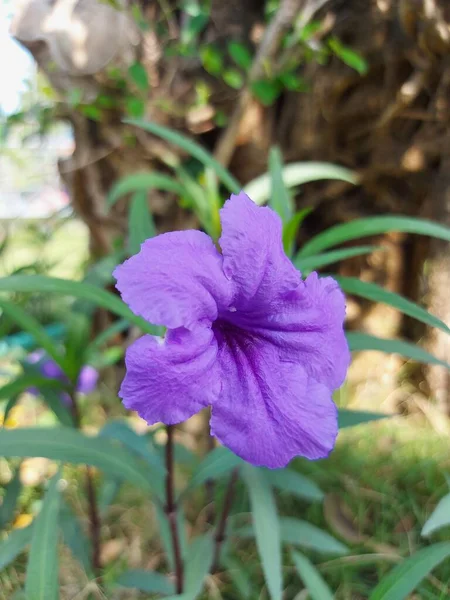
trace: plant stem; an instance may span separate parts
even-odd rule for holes
[[[166,425],[167,439],[165,452],[166,456],[166,467],[167,471],[166,482],[166,499],[165,512],[169,523],[171,534],[175,568],[176,586],[176,590],[177,594],[181,594],[183,590],[183,569],[177,523],[176,506],[174,496],[174,463],[173,440],[173,435],[174,427],[171,425]]]
[[[236,468],[233,472],[230,478],[225,495],[222,512],[220,518],[217,528],[214,540],[215,544],[214,551],[214,555],[212,567],[213,574],[219,568],[221,550],[226,536],[226,530],[227,520],[232,506],[234,493],[234,489],[238,476],[238,469]]]
[[[101,562],[100,557],[101,548],[100,539],[100,532],[101,524],[97,504],[96,493],[92,469],[86,465],[86,488],[88,504],[91,544],[92,542],[92,554],[91,561],[94,572],[100,581]],[[75,428],[80,429],[81,418],[75,390],[70,393],[71,401],[71,412]]]

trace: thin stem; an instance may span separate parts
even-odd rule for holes
[[[220,555],[222,547],[226,537],[226,529],[227,521],[232,505],[234,497],[234,488],[238,478],[238,469],[235,469],[233,472],[229,481],[225,495],[222,512],[220,518],[217,528],[215,538],[214,554],[212,570],[213,574],[218,569],[220,561]]]
[[[87,494],[91,541],[92,545],[92,554],[91,561],[94,572],[100,581],[101,561],[100,557],[101,549],[100,531],[101,526],[97,503],[96,493],[92,469],[86,465],[86,490]],[[71,402],[71,409],[72,417],[75,428],[80,429],[81,418],[75,390],[72,390],[70,394]]]
[[[173,434],[174,428],[171,424],[166,427],[167,436],[166,449],[165,447],[167,476],[166,479],[166,498],[165,513],[169,522],[171,534],[174,557],[176,584],[176,593],[181,594],[183,590],[183,565],[181,555],[180,545],[176,515],[176,506],[174,496],[174,463],[173,440]]]

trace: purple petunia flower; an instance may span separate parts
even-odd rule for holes
[[[69,383],[68,379],[58,364],[46,354],[42,348],[29,354],[27,358],[27,363],[36,367],[42,377],[50,379],[56,379],[65,384]],[[98,379],[98,371],[93,367],[89,365],[84,365],[80,371],[76,387],[76,391],[83,394],[87,394],[93,391],[96,387]],[[71,402],[70,397],[66,392],[61,392],[61,398],[66,405],[70,405]],[[30,387],[27,392],[37,396],[40,392],[36,387]]]
[[[123,299],[137,315],[168,329],[164,340],[146,334],[127,349],[126,374],[119,393],[126,408],[134,410],[150,424],[161,422],[173,424],[183,421],[208,405],[212,405],[211,432],[238,456],[255,465],[276,468],[283,467],[298,454],[313,460],[327,456],[334,446],[338,430],[336,409],[331,393],[343,383],[351,359],[343,330],[345,299],[336,282],[331,277],[319,278],[315,272],[304,280],[283,251],[281,220],[270,208],[256,206],[243,192],[228,199],[221,212],[222,232],[219,252],[206,234],[194,230],[166,233],[146,241],[137,254],[116,268],[114,275]]]

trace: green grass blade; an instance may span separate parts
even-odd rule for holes
[[[338,409],[338,413],[339,429],[357,426],[357,425],[364,424],[378,420],[390,417],[391,415],[387,414],[353,410],[343,409]]]
[[[320,162],[300,162],[286,165],[283,169],[283,177],[284,185],[288,188],[295,187],[310,182],[328,179],[345,181],[351,183],[356,184],[358,179],[355,173],[345,168],[330,163]],[[245,186],[244,190],[255,203],[259,205],[264,204],[269,200],[271,193],[271,179],[270,174],[266,173],[253,180]]]
[[[425,523],[421,532],[421,535],[426,537],[430,535],[436,531],[446,526],[450,525],[450,493],[441,499],[431,515]]]
[[[71,296],[91,302],[96,305],[106,309],[134,324],[144,332],[152,334],[155,332],[155,327],[143,319],[135,315],[118,297],[111,293],[94,285],[85,282],[73,281],[39,275],[14,275],[0,279],[0,291],[55,293]]]
[[[334,596],[330,589],[315,566],[310,561],[308,558],[298,552],[292,552],[292,559],[299,575],[307,589],[311,600],[333,600]]]
[[[187,558],[185,564],[184,589],[184,595],[190,600],[195,600],[199,595],[202,590],[205,580],[211,568],[214,553],[213,540],[210,535],[203,535],[194,539],[190,544],[188,548]]]
[[[17,504],[22,488],[22,484],[20,478],[20,466],[18,466],[13,477],[5,487],[5,491],[0,508],[0,530],[5,528],[13,519],[17,509]]]
[[[122,197],[128,194],[138,192],[147,192],[152,189],[154,189],[171,192],[182,196],[184,192],[183,186],[173,177],[159,173],[149,173],[135,173],[122,178],[112,187],[107,197],[107,205],[111,207]]]
[[[294,260],[294,265],[304,274],[308,273],[329,265],[342,261],[346,259],[369,254],[375,251],[381,250],[382,248],[378,246],[368,245],[366,246],[356,246],[351,248],[347,248],[326,252],[303,258],[296,257]]]
[[[369,600],[405,600],[429,573],[444,560],[450,556],[450,542],[442,542],[422,549],[417,552],[392,569],[381,581],[374,589],[369,597]]]
[[[284,250],[287,256],[291,257],[295,247],[295,242],[298,231],[305,218],[311,213],[312,209],[307,207],[296,212],[287,223],[286,222],[283,228],[283,235],[282,237]]]
[[[127,119],[123,121],[130,125],[136,126],[157,136],[172,144],[176,145],[186,152],[189,156],[193,157],[200,161],[206,167],[212,168],[225,186],[233,193],[239,193],[241,186],[238,181],[231,175],[229,171],[220,164],[210,153],[197,143],[186,136],[179,133],[171,129],[155,123],[131,119]]]
[[[140,251],[141,245],[144,241],[156,235],[156,230],[154,222],[148,206],[148,197],[146,191],[135,192],[131,200],[129,211],[129,250],[131,255],[138,253]]]
[[[272,147],[269,156],[269,171],[271,179],[271,193],[269,201],[269,205],[280,217],[284,225],[287,224],[293,216],[293,203],[289,192],[284,183],[283,176],[283,160],[281,152],[278,147]]]
[[[58,486],[60,479],[60,472],[51,479],[49,487],[44,497],[41,510],[34,524],[26,575],[25,590],[27,600],[57,600],[59,596],[59,579],[58,574],[59,556],[58,549],[59,527],[58,518],[61,498]]]
[[[64,543],[68,546],[71,551],[73,556],[80,562],[87,574],[92,575],[91,559],[92,553],[91,542],[85,533],[82,527],[78,517],[67,503],[63,501],[60,510],[60,519],[59,521],[62,533]]]
[[[121,586],[128,588],[133,588],[151,594],[160,594],[167,595],[175,593],[175,588],[173,583],[167,576],[157,572],[141,570],[131,570],[125,572],[118,578],[117,583]]]
[[[450,328],[439,319],[420,306],[396,293],[389,291],[374,283],[366,282],[356,278],[352,277],[335,276],[335,278],[346,293],[358,296],[374,302],[385,304],[392,307],[424,324],[440,329],[446,333],[450,333]]]
[[[209,480],[216,480],[224,476],[237,467],[243,464],[242,460],[224,446],[220,446],[209,452],[193,473],[189,481],[188,487],[184,490],[183,495],[190,490],[204,483]]]
[[[24,551],[28,544],[31,542],[34,524],[22,529],[15,529],[9,533],[8,537],[0,542],[0,570],[12,563],[19,554]]]
[[[151,487],[147,470],[142,467],[129,452],[118,447],[105,438],[95,437],[89,437],[74,429],[63,427],[56,428],[23,428],[11,430],[0,430],[0,456],[7,458],[41,457],[76,464],[86,464],[97,467],[106,474],[121,478],[146,490],[150,491]]]
[[[450,369],[450,365],[444,361],[440,360],[416,345],[402,340],[392,339],[385,339],[361,332],[351,331],[346,334],[349,345],[351,351],[363,351],[367,350],[398,354],[406,358],[414,360],[421,363],[440,365]]]
[[[450,228],[430,221],[410,217],[398,216],[379,216],[353,220],[348,223],[337,225],[332,227],[317,235],[306,244],[302,248],[297,255],[296,260],[314,255],[333,246],[352,240],[374,235],[395,231],[409,233],[419,234],[443,240],[450,241]]]
[[[254,533],[259,554],[261,561],[266,583],[272,600],[282,600],[282,571],[281,548],[280,522],[274,497],[271,487],[266,480],[260,470],[246,464],[243,468],[243,474],[250,500]]]

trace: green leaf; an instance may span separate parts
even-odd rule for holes
[[[391,415],[387,414],[343,409],[338,409],[338,413],[339,429],[347,428],[390,417]]]
[[[229,450],[223,446],[219,446],[207,454],[192,475],[189,481],[187,488],[183,491],[183,495],[192,489],[201,485],[209,480],[216,480],[228,474],[229,472],[243,464],[242,460]]]
[[[271,178],[271,196],[269,201],[269,205],[280,217],[284,225],[287,224],[293,216],[294,210],[292,199],[288,190],[284,183],[283,176],[283,158],[280,149],[277,147],[272,147],[269,154],[269,171]]]
[[[81,564],[87,574],[92,575],[91,559],[92,551],[91,544],[81,525],[78,517],[67,503],[63,501],[60,510],[60,517],[59,522],[62,532],[64,542],[70,549],[73,555]]]
[[[47,388],[60,390],[62,389],[62,385],[60,381],[56,379],[49,379],[45,378],[40,375],[32,373],[28,373],[19,376],[11,382],[5,385],[0,388],[0,400],[8,399],[21,393],[31,387],[36,387],[39,389]],[[6,414],[3,419],[6,421]]]
[[[356,184],[358,180],[357,176],[354,172],[347,169],[330,163],[318,162],[300,162],[289,164],[283,167],[283,180],[286,187],[291,188],[310,182],[328,179],[345,181],[351,183]],[[244,191],[256,204],[261,205],[269,200],[271,193],[271,181],[270,174],[267,173],[256,178],[245,186]]]
[[[160,534],[165,552],[166,558],[173,573],[175,571],[173,545],[172,542],[172,537],[168,520],[166,515],[159,504],[155,504],[155,510]],[[178,506],[176,510],[176,519],[180,545],[181,555],[183,560],[187,555],[186,525],[183,512],[181,506]]]
[[[188,548],[187,557],[185,564],[184,583],[184,595],[190,600],[195,600],[201,592],[206,578],[211,568],[214,553],[213,540],[210,535],[203,535],[194,539],[190,544]]]
[[[282,91],[282,86],[278,80],[268,80],[262,79],[251,83],[251,89],[254,96],[265,106],[269,106],[274,103]]]
[[[220,560],[226,570],[228,575],[232,581],[234,586],[239,591],[239,598],[245,600],[253,598],[255,593],[249,576],[244,566],[240,560],[225,556]]]
[[[133,194],[129,211],[129,249],[132,256],[140,251],[141,245],[144,241],[156,235],[156,230],[154,222],[148,206],[148,196],[146,191],[138,191]]]
[[[276,470],[263,469],[263,473],[270,485],[274,486],[284,492],[287,492],[297,497],[311,501],[322,501],[324,497],[324,494],[316,484],[308,478],[293,470],[285,468]]]
[[[26,576],[25,589],[27,600],[55,600],[59,598],[58,566],[59,562],[58,543],[59,532],[58,519],[60,504],[60,493],[58,486],[60,479],[60,472],[51,479],[48,490],[44,497],[41,510],[34,523]]]
[[[295,257],[294,264],[302,273],[308,273],[329,265],[342,261],[346,259],[371,253],[383,249],[378,246],[368,246],[358,246],[336,250],[302,258]]]
[[[295,242],[296,238],[299,228],[309,213],[310,215],[312,208],[305,208],[296,212],[288,222],[284,225],[283,230],[283,245],[285,252],[287,256],[291,256],[293,252],[295,246]]]
[[[450,542],[443,542],[422,549],[417,552],[392,569],[381,581],[375,588],[370,595],[369,600],[404,600],[431,571],[450,555]]]
[[[239,42],[235,41],[231,41],[228,45],[228,52],[230,56],[237,65],[245,71],[248,71],[252,64],[253,59],[251,54],[247,46]]]
[[[140,90],[145,91],[149,90],[149,82],[146,70],[144,66],[140,62],[136,62],[129,67],[128,72],[129,76]]]
[[[450,493],[441,499],[436,507],[422,528],[421,535],[426,537],[430,535],[436,531],[446,526],[450,525]]]
[[[334,596],[330,589],[315,566],[310,561],[307,557],[297,552],[292,552],[291,556],[297,571],[301,578],[309,593],[311,600],[333,600]]]
[[[219,49],[213,45],[209,44],[210,45],[204,45],[200,50],[200,56],[203,66],[207,72],[213,75],[220,75],[223,69],[223,57]]]
[[[6,539],[0,541],[0,570],[12,563],[18,555],[24,551],[27,545],[31,542],[34,524],[22,529],[15,529],[11,531]]]
[[[32,335],[37,346],[40,347],[65,371],[65,362],[64,358],[58,350],[50,336],[46,332],[44,328],[40,324],[33,316],[23,310],[20,306],[0,297],[0,307],[4,313],[25,331]]]
[[[108,475],[119,477],[148,491],[152,488],[147,471],[140,466],[131,454],[115,445],[106,439],[98,437],[89,437],[70,428],[60,427],[58,428],[23,428],[11,430],[0,430],[0,455],[7,458],[18,457],[41,457],[76,464],[87,464],[98,468]]]
[[[0,506],[0,530],[5,528],[13,519],[17,509],[17,504],[22,488],[20,477],[20,466],[18,466],[15,472],[14,476],[6,486],[2,502]]]
[[[112,207],[120,198],[128,194],[140,191],[149,191],[152,189],[167,191],[182,196],[184,193],[184,188],[177,180],[170,176],[159,173],[147,172],[143,173],[135,173],[124,177],[114,184],[109,192],[106,200],[108,207]]]
[[[166,469],[160,456],[155,450],[151,444],[150,440],[146,436],[138,434],[124,422],[116,420],[117,421],[111,421],[104,426],[100,434],[103,437],[107,437],[118,440],[130,450],[145,460],[148,465],[155,473],[158,477],[158,483],[160,476],[164,477],[166,473]]]
[[[289,517],[285,517],[280,519],[281,538],[283,542],[297,546],[299,546],[320,552],[340,555],[348,553],[349,549],[343,544],[326,532],[311,524],[305,521]]]
[[[351,222],[334,226],[317,235],[306,244],[302,248],[297,255],[296,259],[314,255],[326,249],[351,240],[394,231],[400,232],[420,234],[443,240],[450,241],[450,228],[430,221],[410,217],[396,216],[379,216],[353,220]]]
[[[109,327],[100,333],[89,345],[87,351],[88,356],[100,350],[101,346],[105,344],[112,338],[126,330],[129,326],[128,322],[124,319],[120,319],[114,323]]]
[[[368,68],[368,63],[360,54],[342,44],[339,39],[333,37],[328,40],[328,45],[335,55],[343,61],[347,65],[357,71],[361,75],[367,74]]]
[[[279,519],[280,535],[281,541],[286,544],[298,546],[323,553],[341,555],[349,553],[349,549],[343,544],[326,532],[311,524],[305,521],[289,517],[283,517]],[[252,527],[248,526],[237,529],[233,532],[240,538],[251,538],[255,535]]]
[[[136,96],[131,96],[125,99],[125,103],[126,113],[132,118],[143,118],[145,114],[145,102],[142,98],[134,97]]]
[[[384,339],[361,332],[351,331],[346,334],[349,345],[351,351],[360,351],[367,350],[398,354],[406,358],[414,360],[418,362],[443,366],[450,369],[450,365],[444,361],[440,360],[416,345],[402,340],[392,339]]]
[[[65,295],[69,295],[89,301],[100,307],[104,308],[136,325],[142,332],[154,334],[155,328],[145,320],[137,316],[115,295],[94,285],[82,282],[66,280],[39,275],[14,275],[0,279],[0,291],[57,293]]]
[[[250,499],[254,533],[259,554],[261,561],[266,583],[272,600],[282,600],[282,572],[280,526],[280,521],[271,487],[267,482],[261,471],[245,463],[243,467],[243,475]]]
[[[155,594],[156,593],[166,595],[175,593],[175,588],[173,583],[166,575],[156,572],[141,570],[132,570],[124,572],[118,579],[116,583],[124,587],[137,589],[143,592]]]
[[[223,79],[226,84],[234,89],[241,89],[244,83],[244,79],[242,75],[238,70],[234,69],[226,69],[222,75]]]
[[[101,485],[100,492],[98,496],[98,505],[101,517],[105,516],[109,508],[116,498],[120,488],[122,484],[121,478],[111,477],[112,478],[105,477]]]
[[[445,325],[441,320],[413,302],[393,292],[386,290],[376,284],[368,282],[352,277],[335,276],[335,278],[346,293],[358,296],[370,300],[374,302],[386,304],[415,319],[427,325],[440,329],[446,333],[450,333],[450,328]]]
[[[64,403],[64,399],[59,392],[53,389],[44,387],[41,393],[41,397],[50,410],[54,413],[61,425],[68,427],[74,427],[75,425],[72,414]]]
[[[241,186],[237,180],[231,175],[229,171],[216,161],[212,155],[201,146],[189,138],[171,129],[152,122],[148,122],[140,120],[125,120],[126,123],[143,129],[183,149],[188,155],[197,159],[207,167],[211,167],[225,186],[233,193],[239,193]]]

